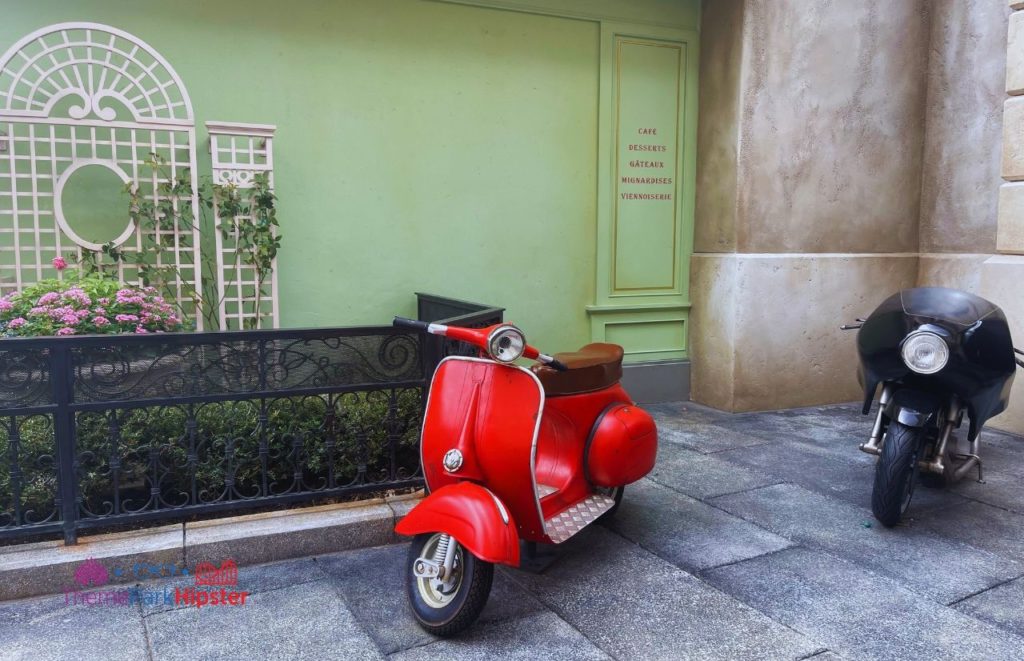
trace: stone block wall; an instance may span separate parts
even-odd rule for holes
[[[1019,344],[1024,345],[1024,299],[1017,285],[1024,281],[1024,10],[1024,2],[1001,0],[866,0],[854,3],[831,0],[705,0],[703,17],[695,250],[692,266],[692,390],[694,400],[734,412],[858,400],[853,334],[838,331],[839,324],[865,314],[897,289],[918,285],[952,286],[985,295],[1006,309]],[[995,426],[1024,433],[1024,378],[1007,413],[992,421]]]

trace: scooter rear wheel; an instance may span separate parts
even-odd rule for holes
[[[467,628],[477,619],[487,602],[493,579],[493,564],[481,560],[472,555],[453,538],[450,543],[455,544],[455,558],[452,575],[448,581],[417,577],[412,568],[419,557],[433,558],[443,535],[439,533],[425,533],[415,537],[409,549],[407,564],[407,594],[414,615],[424,629],[437,636],[452,636]]]
[[[880,457],[876,466],[872,497],[872,510],[875,517],[888,528],[897,525],[908,509],[914,492],[915,482],[919,472],[918,463],[921,447],[921,430],[905,426],[897,422],[892,422],[888,428]]]

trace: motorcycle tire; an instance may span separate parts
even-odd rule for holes
[[[437,636],[448,637],[463,631],[477,619],[487,602],[493,579],[494,566],[475,557],[453,538],[451,542],[456,544],[455,585],[447,588],[432,579],[418,578],[413,572],[414,562],[422,556],[432,557],[442,533],[424,533],[415,537],[409,549],[407,560],[407,594],[413,614],[424,629]]]
[[[888,428],[880,457],[876,465],[872,497],[872,510],[875,518],[885,526],[890,527],[897,525],[909,507],[918,475],[918,459],[920,452],[921,430],[893,422]]]

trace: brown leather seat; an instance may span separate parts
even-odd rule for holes
[[[562,372],[538,364],[532,368],[543,386],[547,396],[553,396],[577,394],[595,391],[611,386],[621,379],[622,369],[623,349],[619,345],[603,343],[591,343],[574,352],[557,353],[553,357],[568,366],[568,371]]]

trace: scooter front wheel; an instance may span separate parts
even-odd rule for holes
[[[415,537],[409,549],[407,567],[408,576],[407,591],[413,614],[425,630],[439,636],[451,636],[465,629],[475,621],[482,611],[488,598],[493,578],[493,564],[480,560],[467,551],[457,540],[443,533],[425,533]],[[431,561],[437,566],[442,566],[447,549],[451,544],[454,555],[451,572],[446,576],[439,578],[417,574],[417,565],[422,558]]]

